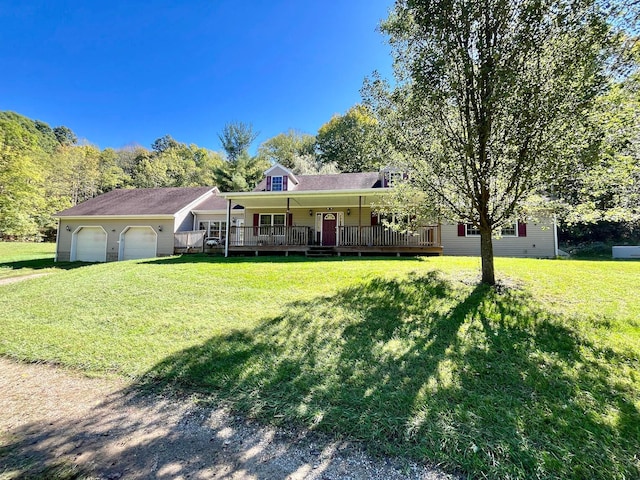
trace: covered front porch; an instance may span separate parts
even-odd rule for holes
[[[406,232],[396,231],[383,225],[379,216],[372,206],[379,197],[368,190],[364,192],[271,192],[267,193],[247,192],[225,194],[230,206],[232,201],[244,206],[244,218],[233,217],[228,207],[227,234],[225,240],[225,255],[246,254],[300,253],[310,255],[374,254],[397,255],[407,254],[420,255],[442,255],[441,225],[425,225]]]

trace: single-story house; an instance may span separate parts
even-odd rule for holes
[[[264,180],[251,192],[232,192],[219,194],[227,200],[227,214],[225,242],[225,254],[252,252],[256,254],[271,252],[318,252],[342,254],[384,253],[393,254],[480,255],[480,240],[478,230],[469,225],[442,224],[424,225],[409,233],[402,233],[385,228],[381,216],[371,207],[393,188],[394,183],[402,178],[402,173],[387,169],[377,172],[330,174],[326,175],[296,175],[281,165],[275,165],[266,171]],[[554,257],[557,253],[557,239],[554,219],[544,219],[530,224],[514,221],[513,226],[502,229],[501,238],[494,240],[494,254],[498,256],[527,257]],[[232,213],[232,202],[244,206],[244,218]]]
[[[99,262],[166,256],[174,254],[175,233],[194,230],[196,219],[193,210],[213,199],[218,192],[216,187],[199,187],[177,188],[130,189],[114,190],[86,201],[57,214],[58,222],[58,229],[56,249],[56,261],[76,261]],[[223,207],[221,218],[226,220]]]

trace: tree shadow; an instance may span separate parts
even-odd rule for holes
[[[33,259],[17,261],[0,262],[0,270],[4,269],[17,270],[25,269],[36,270],[50,269],[71,270],[96,264],[95,263],[79,262],[55,262],[53,258],[39,258],[37,259]]]
[[[465,291],[433,272],[423,276],[415,275],[405,281],[376,279],[332,296],[287,305],[283,314],[266,321],[260,328],[213,338],[201,346],[184,351],[161,362],[146,376],[146,382],[214,392],[224,398],[231,398],[237,409],[270,422],[295,420],[308,427],[368,442],[384,453],[405,453],[477,475],[547,476],[605,478],[616,470],[632,476],[638,474],[637,447],[640,442],[640,421],[633,388],[619,384],[598,357],[606,354],[571,328],[571,319],[555,317],[539,309],[524,291],[508,290],[503,294],[481,285]],[[612,364],[635,362],[623,353],[608,351]]]
[[[313,258],[307,257],[303,254],[291,255],[287,256],[281,255],[265,255],[257,256],[253,255],[224,257],[219,255],[212,255],[200,253],[189,254],[145,260],[139,263],[154,265],[165,265],[207,263],[226,264],[267,263],[306,263],[329,262],[360,261],[385,260],[404,261],[416,261],[416,256],[411,257],[407,256],[402,257],[390,256],[366,256],[360,257],[352,255],[348,256],[335,256],[320,258]],[[427,257],[419,257],[422,259]]]
[[[213,402],[224,401],[248,417],[276,425],[296,425],[364,445],[373,453],[409,457],[481,478],[637,478],[639,474],[640,417],[637,387],[613,374],[619,365],[638,369],[638,359],[631,354],[597,346],[572,327],[571,319],[552,315],[540,309],[524,290],[469,286],[446,279],[436,271],[400,279],[375,278],[332,295],[287,304],[275,317],[265,312],[264,323],[252,330],[239,325],[236,331],[210,338],[207,342],[163,359],[125,394],[133,402],[151,392],[203,393]],[[59,430],[36,424],[30,428],[41,435],[57,436]],[[182,436],[178,429],[169,429],[164,440]],[[28,429],[13,433],[22,439],[34,434]],[[99,416],[88,421],[101,422]]]

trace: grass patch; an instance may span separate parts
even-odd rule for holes
[[[54,269],[60,268],[70,264],[57,264],[54,262],[55,250],[55,243],[33,243],[11,242],[0,242],[0,280],[4,279],[29,275],[35,273],[48,273]]]
[[[46,360],[96,373],[113,372],[138,378],[138,384],[202,391],[230,402],[236,409],[267,422],[297,424],[362,442],[373,452],[405,455],[479,478],[638,478],[640,474],[640,300],[636,292],[640,281],[640,263],[498,259],[495,265],[505,287],[495,290],[477,285],[479,258],[375,259],[308,261],[292,258],[225,259],[194,256],[99,265],[59,273],[20,284],[4,286],[0,304],[0,353],[24,360]]]

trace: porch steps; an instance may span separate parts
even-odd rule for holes
[[[314,258],[318,258],[329,257],[336,255],[334,247],[330,246],[309,246],[305,253],[306,257]]]

